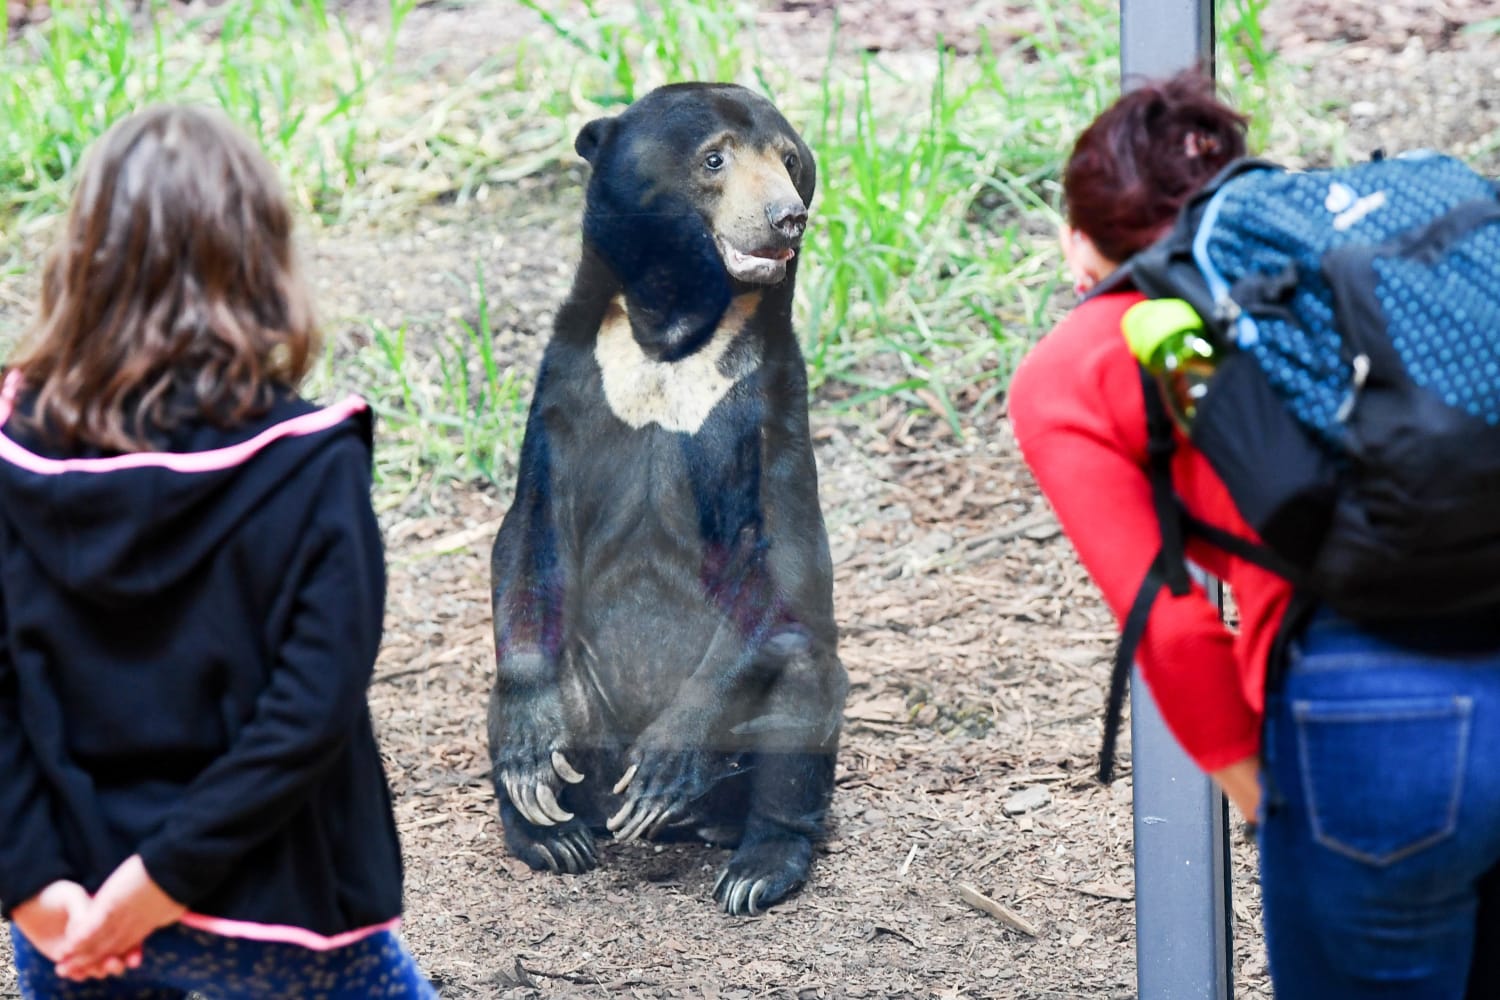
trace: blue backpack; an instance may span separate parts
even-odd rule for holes
[[[1195,519],[1178,504],[1170,481],[1173,430],[1153,378],[1142,372],[1149,429],[1151,480],[1164,543],[1127,617],[1110,692],[1101,778],[1108,782],[1126,680],[1151,605],[1163,586],[1180,596],[1189,586],[1183,554],[1184,536],[1192,533],[1290,579],[1297,594],[1282,631],[1282,643],[1310,608],[1322,603],[1354,621],[1438,619],[1500,608],[1500,193],[1495,184],[1452,157],[1425,152],[1331,169],[1295,171],[1253,158],[1234,162],[1189,203],[1168,235],[1130,260],[1106,287],[1132,286],[1150,297],[1184,298],[1200,314],[1219,361],[1193,418],[1189,439],[1212,465],[1262,544],[1256,545]]]

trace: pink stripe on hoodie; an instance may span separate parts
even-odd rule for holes
[[[343,947],[370,936],[385,931],[393,931],[400,926],[400,918],[330,936],[321,935],[307,929],[284,925],[263,924],[222,918],[187,912],[178,921],[185,926],[220,936],[267,942],[290,944],[318,951],[327,951]]]
[[[241,464],[269,444],[280,439],[311,434],[330,429],[367,408],[367,402],[355,395],[350,395],[338,403],[270,427],[254,437],[235,445],[198,452],[182,453],[160,452],[134,452],[106,458],[53,459],[33,453],[0,431],[0,459],[33,473],[55,475],[71,472],[103,473],[138,468],[161,468],[180,473],[198,473],[225,469]],[[20,372],[13,370],[8,374],[0,391],[0,429],[9,420],[21,382]]]

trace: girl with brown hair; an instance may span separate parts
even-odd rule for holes
[[[403,871],[390,800],[364,694],[383,632],[384,570],[381,536],[371,505],[371,418],[357,396],[320,409],[295,393],[317,352],[312,306],[293,257],[291,211],[266,158],[217,112],[160,105],[118,122],[90,151],[59,240],[44,270],[38,323],[0,386],[0,816],[0,908],[9,919],[23,997],[184,997],[194,990],[231,998],[299,996],[310,985],[331,998],[435,995],[397,938]]]

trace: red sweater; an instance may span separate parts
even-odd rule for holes
[[[1030,352],[1013,377],[1008,407],[1020,450],[1082,560],[1118,620],[1123,619],[1161,542],[1146,469],[1147,429],[1139,370],[1119,330],[1123,312],[1142,297],[1130,293],[1103,295],[1079,305]],[[1172,734],[1201,768],[1210,772],[1258,752],[1265,668],[1273,639],[1292,591],[1283,579],[1205,543],[1190,539],[1187,549],[1190,559],[1232,589],[1240,619],[1238,634],[1227,629],[1201,587],[1180,598],[1163,590],[1155,604],[1136,658]],[[1199,518],[1251,539],[1255,537],[1238,513],[1224,485],[1201,454],[1180,440],[1173,462],[1174,483],[1185,506]]]

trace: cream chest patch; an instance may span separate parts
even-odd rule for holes
[[[650,359],[635,341],[627,315],[619,299],[612,303],[601,325],[596,339],[595,358],[601,372],[604,393],[611,412],[632,428],[641,429],[653,423],[673,432],[697,433],[709,415],[739,379],[752,370],[754,362],[742,361],[726,371],[725,358],[761,299],[757,292],[734,298],[710,341],[692,354],[672,363]]]

